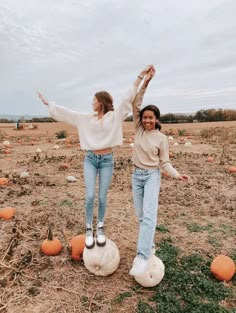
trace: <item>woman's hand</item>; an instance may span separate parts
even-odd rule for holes
[[[186,181],[190,183],[192,181],[190,177],[190,176],[183,174],[181,175],[179,175],[178,178],[179,180]]]
[[[146,74],[152,69],[154,69],[154,66],[152,65],[148,65],[147,67],[142,70],[138,76],[140,79],[143,79]]]
[[[154,75],[155,74],[155,70],[153,65],[148,65],[147,67],[143,69],[137,77],[134,83],[134,85],[137,89],[138,88],[142,81],[145,76],[145,86],[143,87],[147,87],[148,84],[151,79]],[[146,76],[148,75],[148,80],[146,80]]]
[[[46,105],[50,104],[49,103],[42,95],[42,94],[37,91],[37,93],[42,102]]]
[[[155,74],[155,68],[153,67],[151,67],[145,76],[144,82],[143,85],[145,87],[147,87],[150,81],[153,77]]]
[[[154,77],[155,73],[155,69],[156,68],[152,67],[150,69],[145,76],[145,77],[144,81],[147,82],[148,82]]]

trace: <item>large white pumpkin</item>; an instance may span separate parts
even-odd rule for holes
[[[88,249],[85,247],[83,254],[83,258],[85,267],[91,272],[96,275],[101,276],[106,276],[112,274],[118,267],[120,260],[120,256],[119,251],[116,245],[112,240],[108,239],[106,239],[106,245],[102,247],[95,245],[92,249]]]
[[[152,255],[149,261],[149,266],[148,268],[143,274],[135,276],[134,277],[137,282],[144,287],[151,287],[155,286],[160,283],[164,276],[165,271],[165,267],[163,263],[159,258],[154,255]]]

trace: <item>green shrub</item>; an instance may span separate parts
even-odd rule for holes
[[[62,130],[56,133],[56,137],[59,139],[63,139],[67,137],[67,132],[64,130]]]

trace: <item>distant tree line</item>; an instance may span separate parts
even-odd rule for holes
[[[17,120],[11,120],[4,118],[0,119],[0,123],[17,123],[15,122],[24,123],[43,123],[58,122],[53,119],[48,117],[38,118],[26,119],[23,117]]]
[[[206,110],[202,110],[198,111],[194,114],[186,115],[188,114],[176,114],[170,113],[162,115],[161,116],[160,120],[163,124],[168,123],[185,123],[200,122],[223,121],[236,121],[236,110],[232,110],[228,109],[225,110],[221,109],[210,109]],[[22,118],[18,120],[19,123],[42,123],[57,122],[53,119],[48,117],[38,118],[26,119]],[[0,123],[13,123],[18,122],[14,120],[9,120],[5,118],[1,118],[3,119],[0,119]],[[128,121],[133,121],[133,116],[131,115],[125,120]]]
[[[202,110],[198,111],[194,114],[186,115],[188,114],[176,114],[170,113],[162,115],[161,114],[160,120],[163,124],[168,123],[182,123],[203,122],[224,121],[236,121],[236,110],[232,110],[226,109],[228,110],[218,109],[210,109],[206,110]],[[134,117],[130,116],[125,120],[128,121],[132,121]]]

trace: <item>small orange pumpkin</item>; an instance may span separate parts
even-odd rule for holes
[[[60,170],[65,170],[69,168],[71,166],[67,163],[61,163],[58,168]]]
[[[0,186],[3,186],[8,185],[8,179],[4,177],[3,177],[1,178],[0,179]]]
[[[236,173],[236,167],[232,166],[230,167],[228,168],[230,169],[228,169],[230,173]]]
[[[207,159],[207,162],[213,162],[214,161],[213,157],[209,156]]]
[[[16,211],[16,209],[11,207],[7,207],[1,210],[0,211],[0,218],[3,218],[5,220],[9,220],[15,215]]]
[[[82,257],[85,246],[85,235],[81,234],[76,236],[71,239],[69,245],[70,245],[71,257],[73,260],[80,261],[82,260]]]
[[[235,264],[233,260],[229,257],[224,255],[218,255],[218,256],[214,258],[211,264],[210,269],[212,274],[219,280],[224,281],[228,281],[234,276],[235,272]]]
[[[61,242],[59,239],[53,238],[53,236],[52,232],[51,227],[49,227],[48,232],[48,234],[47,239],[44,240],[41,245],[41,251],[46,255],[50,256],[54,256],[60,253],[63,247]]]

